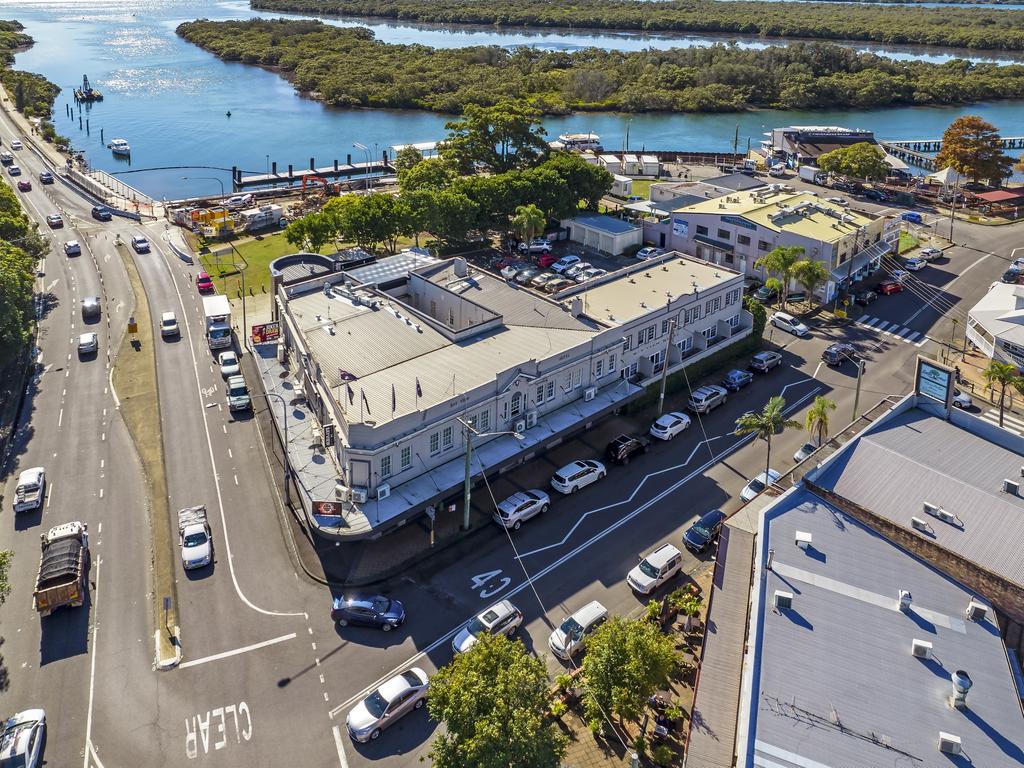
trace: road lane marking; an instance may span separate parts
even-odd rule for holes
[[[85,744],[83,768],[88,768],[89,756],[92,747],[91,736],[95,682],[96,655],[98,640],[99,612],[99,580],[102,558],[97,558],[96,567],[95,591],[91,599],[91,607],[95,614],[93,618],[93,641],[91,645],[91,662]]]
[[[338,756],[341,768],[348,768],[348,765],[343,742],[339,727],[335,724],[332,728]]]
[[[973,262],[960,272],[948,283],[941,287],[941,292],[948,293],[949,289],[962,277],[968,272],[983,261],[994,254],[990,251]],[[904,323],[909,326],[919,315],[927,309],[931,308],[932,304],[939,295],[939,291],[936,291],[928,301],[911,316]],[[940,317],[945,316],[948,312],[940,312]]]
[[[178,665],[178,669],[182,669],[199,665],[246,653],[293,639],[296,637],[296,632],[292,633],[258,643],[231,650],[194,660],[184,662]]]
[[[912,331],[909,335],[906,336],[906,340],[912,344],[920,335],[920,333],[916,331]]]
[[[104,495],[104,490],[102,487],[99,491],[99,498],[102,499]]]
[[[61,408],[59,412],[58,423],[58,427],[59,429],[62,425],[63,408]]]
[[[53,488],[55,484],[53,483],[47,483],[46,486],[47,487],[46,494],[46,508],[49,508],[52,495]]]

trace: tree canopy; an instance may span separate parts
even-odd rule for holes
[[[996,127],[976,115],[965,115],[956,119],[944,132],[941,148],[936,158],[937,168],[952,167],[958,174],[969,177],[974,181],[994,179],[1002,180],[1009,174],[1014,161],[1005,154],[1001,145],[1001,138]]]
[[[763,408],[761,412],[750,412],[737,419],[735,434],[740,435],[753,434],[757,437],[766,441],[766,453],[765,476],[767,485],[770,470],[771,446],[773,437],[787,428],[803,426],[798,421],[785,417],[785,400],[782,396],[776,395],[771,397]]]
[[[889,171],[889,167],[885,160],[885,151],[877,145],[866,142],[860,142],[849,146],[836,149],[822,155],[818,159],[818,167],[831,173],[861,179],[884,179]]]
[[[778,246],[762,257],[756,260],[754,264],[755,268],[762,268],[774,277],[777,282],[777,288],[781,296],[781,303],[785,305],[791,279],[794,274],[794,268],[804,253],[804,248],[800,246]]]
[[[548,150],[544,129],[540,125],[540,112],[520,101],[506,101],[490,107],[471,105],[466,107],[464,117],[445,124],[450,136],[439,146],[441,156],[467,174],[478,165],[489,171],[497,173],[530,167]]]

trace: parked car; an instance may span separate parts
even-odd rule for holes
[[[77,240],[72,240],[65,243],[63,247],[64,251],[67,256],[76,256],[81,254],[81,247]]]
[[[757,278],[753,277],[746,277],[744,280],[744,285],[743,292],[745,296],[753,294],[763,286],[763,282]]]
[[[635,592],[645,595],[649,594],[673,577],[682,569],[682,553],[672,544],[666,543],[641,559],[638,565],[633,568],[627,575],[627,583]]]
[[[32,186],[31,181],[26,179],[22,179],[17,182],[17,186],[19,191],[26,192],[32,190]]]
[[[603,463],[593,460],[577,460],[559,469],[553,476],[550,482],[553,488],[563,494],[571,494],[586,486],[603,479],[607,473]]]
[[[569,660],[584,648],[587,638],[607,620],[608,610],[599,602],[595,600],[587,604],[568,617],[551,633],[548,643],[549,647],[555,656],[564,660]]]
[[[801,337],[808,335],[810,332],[808,327],[791,314],[783,312],[776,312],[771,317],[770,321],[772,325],[780,329],[788,332],[796,336]]]
[[[209,274],[204,271],[200,271],[196,276],[195,280],[198,292],[204,294],[213,293],[215,289],[212,279]]]
[[[884,280],[878,284],[878,294],[887,295],[902,292],[904,289],[902,284],[894,280]]]
[[[698,414],[706,414],[719,405],[724,404],[727,400],[728,392],[723,387],[716,385],[706,385],[692,391],[688,403],[689,409]]]
[[[46,223],[51,229],[62,228],[64,224],[62,217],[58,214],[51,214],[46,216]]]
[[[899,269],[894,269],[891,274],[891,279],[892,279],[902,284],[910,277],[910,272],[905,270]]]
[[[642,247],[636,254],[636,258],[640,260],[648,260],[664,254],[665,252],[663,249],[655,247]]]
[[[502,501],[498,506],[492,517],[501,526],[515,530],[519,530],[523,522],[547,511],[550,505],[550,499],[547,493],[534,489],[515,493]]]
[[[54,183],[54,176],[48,171],[42,171],[39,175],[39,180],[41,184],[45,185],[49,185]]]
[[[569,269],[582,262],[581,257],[573,254],[564,256],[551,265],[551,269],[558,274],[563,274]]]
[[[149,253],[151,248],[149,241],[145,237],[139,236],[133,236],[131,240],[131,246],[138,254]]]
[[[535,277],[530,281],[530,285],[535,288],[543,289],[546,284],[551,281],[561,279],[558,275],[552,272],[542,272]]]
[[[853,298],[854,303],[858,305],[866,306],[868,305],[877,299],[878,295],[874,290],[864,290],[856,293]]]
[[[501,276],[508,280],[514,279],[517,274],[525,269],[527,269],[528,265],[521,263],[513,263],[502,268],[500,272]]]
[[[794,462],[799,463],[807,458],[816,451],[818,447],[816,443],[812,442],[806,442],[795,452],[793,458]]]
[[[13,177],[20,176],[22,172],[19,166],[13,164],[8,166],[8,174]]]
[[[923,219],[920,213],[913,211],[909,211],[901,214],[901,219],[905,221],[917,224],[923,224]]]
[[[112,220],[112,212],[105,206],[100,205],[92,207],[91,214],[93,218],[99,221],[107,222]]]
[[[782,364],[782,354],[772,351],[763,351],[756,353],[752,358],[748,368],[754,371],[765,373]]]
[[[180,330],[176,320],[175,312],[171,311],[162,313],[161,318],[160,332],[162,337],[180,336]],[[238,372],[236,367],[235,373]]]
[[[90,354],[96,354],[98,351],[98,334],[94,332],[88,332],[80,335],[78,342],[78,354],[82,356]]]
[[[558,259],[552,252],[544,252],[537,258],[537,264],[542,268],[550,268]]]
[[[239,375],[234,375],[227,378],[227,390],[226,394],[229,410],[232,412],[249,410],[252,406],[250,396],[243,376]]]
[[[753,374],[749,371],[737,369],[733,369],[726,374],[721,383],[727,390],[736,392],[750,383],[753,379]]]
[[[703,515],[686,530],[683,536],[684,545],[693,552],[700,553],[716,540],[727,516],[720,509],[713,509]]]
[[[476,644],[478,637],[485,634],[513,636],[523,621],[523,613],[508,600],[502,600],[479,613],[457,632],[452,642],[452,648],[455,653],[464,653]]]
[[[958,389],[954,389],[954,394],[952,400],[952,405],[955,407],[966,410],[972,408],[973,402],[970,395]]]
[[[580,261],[563,272],[565,277],[570,278],[575,280],[582,272],[593,267],[591,263],[584,261]]]
[[[927,260],[919,257],[911,257],[904,260],[904,265],[908,271],[918,271],[927,266]]]
[[[925,247],[920,250],[919,255],[921,259],[930,260],[941,257],[943,252],[939,249],[932,247]]]
[[[242,194],[233,196],[224,201],[224,206],[229,210],[240,210],[252,205],[254,198],[252,194]]]
[[[576,285],[574,280],[562,277],[557,277],[559,278],[546,282],[543,286],[543,290],[547,293],[554,294]]]
[[[547,253],[551,251],[551,243],[547,240],[543,238],[536,238],[529,243],[523,242],[519,243],[519,251],[525,253]]]
[[[634,455],[646,453],[649,449],[651,443],[646,437],[640,436],[634,437],[623,434],[610,441],[606,448],[605,455],[610,462],[626,465]]]
[[[595,279],[607,274],[607,270],[595,267],[591,267],[582,271],[578,274],[574,278],[577,283],[584,283]]]
[[[650,428],[649,434],[658,439],[669,441],[689,427],[691,422],[690,418],[687,414],[679,412],[669,412],[659,417]]]
[[[348,598],[336,597],[332,600],[331,620],[338,625],[344,627],[349,625],[375,627],[388,632],[404,623],[406,616],[404,605],[400,602],[382,595],[368,595]]]
[[[852,344],[844,342],[837,342],[828,346],[821,354],[821,359],[831,366],[837,366],[841,365],[847,360],[856,361],[856,349]]]
[[[749,502],[762,492],[767,486],[775,482],[781,477],[781,473],[772,469],[768,469],[767,475],[764,471],[748,482],[748,483],[741,492],[740,496],[743,501]]]
[[[1001,282],[1011,284],[1017,283],[1020,279],[1023,272],[1015,267],[1011,267],[1005,271],[1001,277]]]
[[[225,379],[240,373],[240,366],[237,354],[232,350],[222,351],[218,356],[218,363],[221,375]]]
[[[30,709],[16,713],[5,722],[0,737],[0,765],[13,768],[41,768],[43,764],[43,749],[46,739],[46,726],[45,711],[41,709]]]
[[[863,190],[863,196],[870,200],[877,202],[885,202],[890,199],[889,195],[881,190],[871,188]]]
[[[825,201],[844,208],[849,206],[849,201],[844,198],[840,197],[828,197]]]
[[[756,300],[763,303],[768,304],[772,303],[777,299],[778,293],[776,289],[763,284],[755,291],[753,295]]]
[[[1024,270],[1024,257],[1018,257],[1011,263],[1011,267],[1020,270]]]
[[[526,284],[543,271],[536,267],[529,267],[515,273],[513,280],[517,283],[522,284]]]
[[[378,739],[382,731],[396,722],[408,713],[422,708],[425,703],[429,685],[428,675],[420,668],[414,667],[389,679],[354,707],[347,716],[346,725],[351,738],[357,742],[363,743]]]

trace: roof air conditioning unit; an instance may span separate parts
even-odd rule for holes
[[[911,523],[912,527],[920,531],[924,532],[928,532],[930,528],[930,524],[925,520],[921,518],[915,517],[911,517]]]
[[[939,751],[948,754],[961,755],[962,747],[961,737],[941,731],[939,733]]]
[[[340,483],[335,483],[334,493],[335,499],[339,501],[346,501],[350,500],[350,495],[351,489]]]
[[[527,426],[526,421],[522,420],[515,422],[513,431],[517,433],[521,434],[526,431]]]
[[[383,483],[377,486],[377,500],[380,501],[385,499],[389,497],[391,492],[390,485],[386,483]]]
[[[795,531],[795,545],[804,550],[809,550],[812,546],[812,533],[801,531]]]
[[[899,609],[905,612],[909,610],[912,602],[912,594],[907,590],[900,589],[899,592]]]
[[[934,516],[938,517],[939,508],[937,505],[927,502],[923,502],[923,511],[928,514]]]
[[[939,508],[936,513],[936,517],[946,523],[955,524],[957,521],[957,517],[952,513],[942,508]]]
[[[368,496],[368,492],[366,487],[353,487],[351,490],[351,500],[356,503],[366,503]]]
[[[537,420],[537,411],[529,411],[526,415],[526,428],[531,428],[536,426]]]
[[[774,594],[774,605],[777,610],[787,610],[792,608],[793,598],[793,593],[780,590],[776,590]]]
[[[979,622],[984,621],[987,614],[987,606],[972,599],[969,604],[966,613],[968,620]]]
[[[597,387],[587,387],[584,392],[584,401],[590,402],[596,397]]]
[[[931,657],[932,647],[933,647],[932,643],[924,640],[917,639],[913,639],[912,644],[912,656],[919,658],[926,659]]]
[[[1002,491],[1015,496],[1019,494],[1019,483],[1009,479],[1004,479]]]

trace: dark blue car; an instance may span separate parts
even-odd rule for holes
[[[717,537],[726,518],[725,513],[718,509],[713,509],[702,516],[684,533],[683,538],[684,545],[689,549],[697,553],[703,552]]]
[[[734,369],[728,372],[721,383],[727,389],[734,392],[749,384],[753,379],[753,374],[745,370]]]
[[[404,606],[400,602],[381,595],[373,595],[364,597],[334,598],[331,613],[332,620],[340,626],[370,626],[379,628],[384,631],[389,631],[403,623],[406,617]]]
[[[902,220],[918,224],[921,224],[923,221],[921,214],[917,212],[911,211],[909,212],[905,212],[900,215]]]

